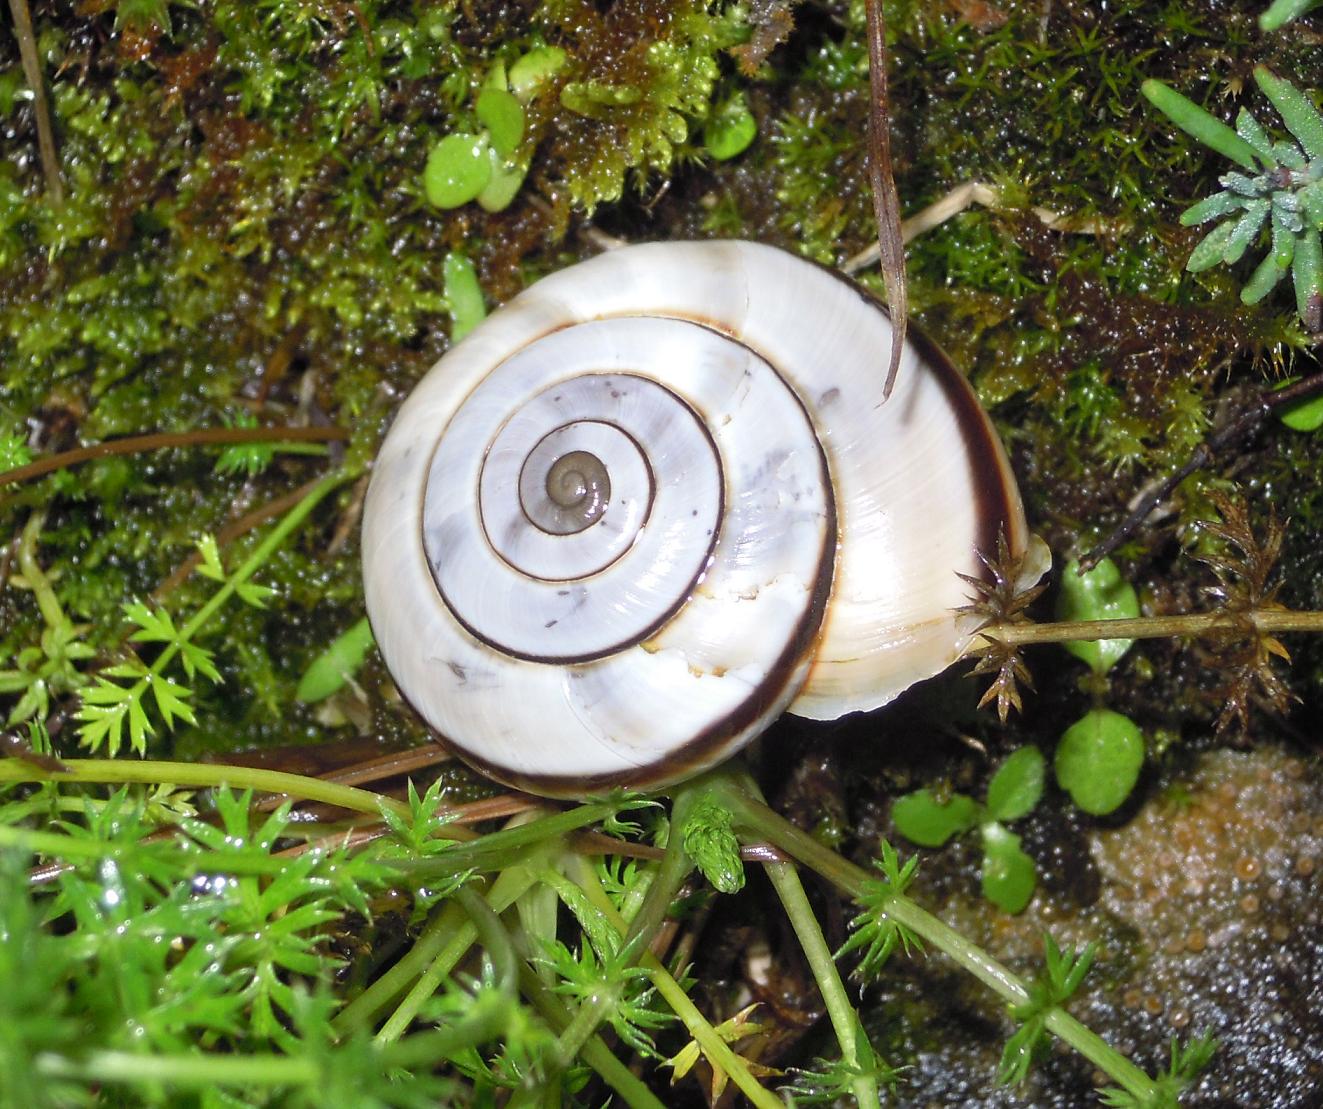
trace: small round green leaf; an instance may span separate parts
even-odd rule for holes
[[[1055,771],[1058,783],[1069,793],[1077,806],[1084,811],[1096,815],[1104,815],[1113,811],[1122,804],[1134,788],[1145,758],[1145,743],[1139,728],[1128,718],[1111,710],[1095,708],[1063,733],[1055,754]]]
[[[720,161],[731,159],[746,150],[757,136],[757,123],[749,109],[743,93],[737,93],[714,110],[704,128],[704,145],[713,158]]]
[[[488,130],[492,148],[503,158],[509,158],[518,147],[522,139],[524,130],[524,113],[520,102],[509,92],[496,88],[486,88],[481,91],[476,102],[476,114]]]
[[[337,692],[361,666],[374,641],[368,619],[364,617],[335,639],[328,648],[311,663],[299,682],[295,697],[301,702],[317,702]]]
[[[510,67],[508,75],[509,90],[525,104],[535,95],[539,88],[565,64],[568,55],[560,47],[543,46],[532,49],[522,56]]]
[[[979,807],[973,799],[963,794],[952,794],[946,801],[940,801],[926,788],[901,796],[893,805],[892,817],[897,829],[907,838],[919,845],[931,847],[941,846],[950,838],[975,826],[979,818]]]
[[[984,854],[981,878],[983,896],[1006,912],[1016,914],[1024,909],[1032,896],[1036,883],[1036,873],[1033,860],[1021,849],[1019,837],[995,821],[982,826]]]
[[[1024,817],[1035,807],[1042,795],[1045,773],[1045,759],[1037,747],[1027,746],[1015,751],[1004,761],[989,783],[986,801],[987,816],[994,820],[1008,822]]]
[[[444,137],[430,152],[424,172],[424,186],[427,198],[436,207],[447,209],[459,207],[477,197],[489,180],[491,169],[487,136],[464,133],[454,133]]]
[[[476,198],[480,206],[489,212],[499,212],[508,207],[518,193],[527,173],[527,165],[504,159],[493,149],[488,149],[492,164],[491,175],[486,185]]]
[[[1312,432],[1323,426],[1323,395],[1302,400],[1287,406],[1277,414],[1281,422],[1293,430],[1305,432]],[[1291,378],[1278,385],[1277,389],[1285,388],[1299,379]]]
[[[1065,568],[1056,607],[1056,619],[1064,621],[1124,619],[1139,617],[1139,604],[1135,589],[1123,579],[1117,566],[1110,559],[1104,558],[1090,572],[1080,575],[1078,561],[1072,560]],[[1095,641],[1072,641],[1062,644],[1067,651],[1084,661],[1098,674],[1104,674],[1122,658],[1134,643],[1133,638]]]

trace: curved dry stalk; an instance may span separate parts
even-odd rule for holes
[[[288,442],[328,442],[348,439],[349,432],[340,427],[297,427],[237,428],[207,428],[184,432],[162,432],[111,440],[59,453],[0,473],[0,486],[28,481],[54,471],[103,457],[144,452],[163,448],[237,444],[259,442],[275,443]]]
[[[28,0],[9,0],[24,76],[32,92],[40,161],[46,181],[50,204],[57,206],[63,204],[63,181],[55,141],[50,106],[46,93]]]

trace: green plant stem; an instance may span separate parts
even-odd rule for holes
[[[406,990],[435,958],[457,927],[463,927],[460,908],[453,902],[445,901],[434,906],[424,929],[406,953],[341,1010],[331,1022],[334,1032],[340,1036],[366,1025],[397,996]]]
[[[608,799],[588,803],[516,826],[503,829],[446,852],[444,856],[421,860],[403,860],[395,864],[414,879],[424,880],[432,876],[449,875],[460,869],[497,870],[522,860],[524,853],[530,848],[539,846],[585,826],[599,822],[617,813],[626,802],[622,799]]]
[[[332,474],[320,482],[288,513],[271,530],[252,553],[180,630],[178,636],[166,646],[149,667],[150,675],[160,675],[168,664],[181,649],[182,644],[189,641],[225,603],[238,587],[247,581],[270,557],[326,496],[359,475],[351,469]],[[135,690],[139,687],[144,691],[150,680],[149,676],[136,683]]]
[[[868,873],[827,848],[753,797],[744,786],[728,777],[714,782],[745,833],[763,838],[824,877],[857,901],[873,880]],[[891,918],[943,952],[1013,1006],[1025,1004],[1030,998],[1025,982],[973,943],[903,895],[894,895],[886,911]],[[1046,1028],[1083,1055],[1128,1092],[1142,1100],[1158,1095],[1154,1080],[1059,1006],[1046,1013]]]
[[[763,1086],[748,1068],[744,1059],[735,1053],[688,996],[687,992],[656,956],[646,950],[639,963],[648,973],[658,992],[685,1026],[687,1031],[713,1066],[721,1068],[757,1109],[783,1109],[783,1104],[777,1096]],[[611,926],[623,935],[627,929],[627,922],[615,907],[590,868],[586,868],[581,885],[586,895]],[[672,821],[672,838],[678,842],[680,837]]]
[[[1214,630],[1242,630],[1248,622],[1259,632],[1323,632],[1323,611],[1264,609],[1241,613],[1216,612],[1122,619],[994,625],[981,630],[974,638],[974,647],[982,637],[1009,645],[1055,643],[1076,640],[1136,639],[1199,635]]]
[[[387,807],[406,819],[412,819],[409,805],[373,792],[306,776],[258,768],[220,764],[149,760],[107,759],[63,759],[64,771],[46,770],[25,760],[10,758],[0,760],[0,782],[49,781],[107,784],[139,783],[154,784],[167,783],[182,787],[247,789],[286,796],[300,800],[319,801],[352,811],[378,815]],[[474,834],[468,828],[446,828],[446,834],[458,839],[470,839]]]
[[[821,992],[841,1050],[843,1063],[857,1073],[850,1083],[858,1106],[872,1106],[880,1103],[880,1092],[871,1069],[862,1066],[857,1035],[861,1025],[850,1003],[832,955],[794,865],[789,863],[765,863],[764,868],[787,914]]]
[[[313,1060],[277,1055],[259,1055],[225,1056],[217,1054],[164,1055],[117,1051],[94,1051],[78,1059],[47,1053],[38,1054],[32,1062],[40,1075],[53,1079],[71,1079],[100,1083],[129,1083],[136,1086],[155,1082],[166,1083],[175,1088],[203,1088],[220,1085],[312,1086],[321,1079],[320,1069]]]
[[[479,931],[472,912],[451,910],[448,905],[445,911],[437,914],[419,941],[404,959],[337,1017],[334,1023],[338,1029],[364,1023],[411,979],[414,983],[375,1038],[379,1044],[387,1044],[399,1039],[410,1025],[420,1009],[478,939]],[[484,902],[492,914],[503,912],[534,884],[533,868],[524,866],[510,866],[500,872]]]
[[[673,802],[671,826],[666,849],[657,872],[633,921],[622,928],[626,935],[623,945],[610,962],[609,970],[618,973],[638,963],[660,927],[693,866],[682,846],[682,838],[678,830],[701,790],[687,783],[676,788]],[[619,985],[600,991],[590,1000],[580,1005],[570,1025],[562,1035],[558,1047],[562,1066],[569,1067],[585,1041],[609,1015],[619,1001]]]
[[[579,1053],[584,1062],[595,1070],[620,1096],[632,1109],[666,1109],[662,1102],[616,1057],[599,1037],[594,1035],[587,1039]],[[571,1015],[564,1003],[546,988],[529,965],[521,960],[519,968],[520,988],[526,998],[555,1032],[560,1033],[571,1023]]]
[[[69,621],[60,604],[54,589],[37,560],[36,549],[46,517],[45,509],[32,513],[22,531],[17,553],[17,560],[24,579],[33,594],[46,625],[53,630],[66,627]]]
[[[472,890],[461,887],[455,894],[456,901],[468,919],[469,928],[463,929],[468,941],[455,957],[456,962],[476,939],[481,939],[483,948],[491,963],[499,996],[496,1000],[485,994],[480,996],[467,1014],[453,1025],[435,1032],[419,1033],[395,1045],[388,1055],[401,1066],[420,1065],[437,1059],[452,1058],[460,1051],[497,1039],[509,1026],[512,1008],[517,1002],[518,980],[518,961],[508,934],[490,904]],[[375,1040],[379,1046],[391,1044],[397,1033],[387,1034],[391,1026],[390,1021]],[[406,1029],[414,1014],[410,1013],[402,1022]],[[395,1021],[402,1013],[398,1009],[391,1019]]]

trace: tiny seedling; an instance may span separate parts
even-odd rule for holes
[[[1125,715],[1096,705],[1063,733],[1055,754],[1054,768],[1059,786],[1068,792],[1079,809],[1094,815],[1108,814],[1120,806],[1132,791],[1144,762],[1145,746],[1141,730]],[[1072,561],[1066,566],[1056,607],[1057,619],[1064,621],[1118,620],[1135,619],[1141,614],[1137,594],[1110,558],[1103,558],[1090,570],[1081,574],[1078,562]],[[1107,674],[1133,646],[1133,639],[1064,642],[1065,649],[1088,664],[1096,682],[1105,682]]]
[[[985,802],[981,804],[965,794],[953,793],[943,798],[926,788],[902,796],[893,804],[892,819],[902,835],[921,846],[940,847],[954,836],[979,828],[984,852],[981,883],[984,897],[1009,913],[1019,913],[1028,904],[1037,882],[1033,860],[1022,850],[1020,837],[1004,826],[1029,814],[1043,794],[1044,758],[1036,747],[1023,747],[1009,755],[989,783]]]
[[[440,209],[454,209],[476,200],[488,212],[498,212],[511,205],[529,168],[529,154],[519,155],[526,136],[525,106],[567,59],[564,51],[551,47],[539,47],[517,60],[507,73],[503,64],[494,65],[474,100],[472,112],[477,128],[448,133],[431,149],[422,177],[427,200]]]

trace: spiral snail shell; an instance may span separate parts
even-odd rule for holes
[[[1002,531],[1015,552],[1029,543],[1018,491],[995,432],[959,372],[921,336],[908,340],[894,394],[880,400],[892,329],[883,308],[848,280],[778,249],[747,242],[656,243],[619,249],[547,277],[500,309],[439,361],[406,400],[379,453],[365,506],[363,552],[367,605],[377,642],[403,694],[464,759],[498,780],[549,796],[582,796],[614,786],[658,787],[708,768],[748,741],[784,710],[820,720],[879,706],[955,661],[972,631],[953,612],[968,599],[958,574],[975,575]]]

